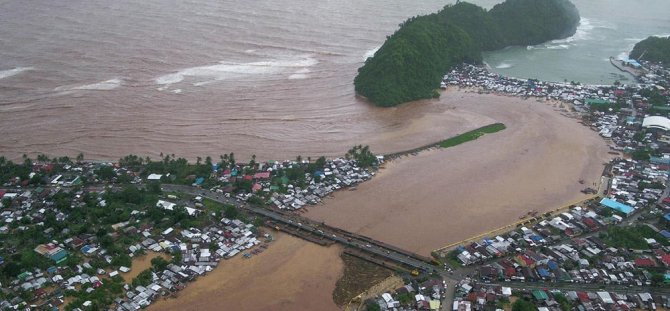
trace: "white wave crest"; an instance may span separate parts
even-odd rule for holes
[[[113,78],[115,79],[112,79],[96,83],[78,86],[71,88],[71,90],[112,90],[117,88],[122,85],[122,80],[117,78]]]
[[[380,46],[377,47],[370,50],[366,51],[363,57],[363,61],[367,60],[368,58],[373,57],[376,52],[382,47]]]
[[[595,28],[591,20],[587,18],[581,18],[578,26],[574,35],[570,37],[563,39],[559,39],[550,41],[545,47],[548,48],[550,47],[548,46],[563,45],[567,43],[572,43],[576,41],[582,41],[590,39],[591,32]]]
[[[566,44],[561,44],[557,45],[546,45],[544,46],[548,49],[556,50],[557,49],[569,49],[570,47],[570,45]]]
[[[309,73],[312,71],[306,68],[303,68],[296,71],[287,78],[292,80],[299,79],[305,79],[309,77],[308,73]]]
[[[122,85],[123,81],[117,78],[112,79],[95,83],[82,85],[68,85],[56,87],[54,91],[60,92],[64,92],[68,93],[71,91],[86,90],[103,91],[112,90],[117,88]]]
[[[0,79],[2,79],[17,75],[25,71],[33,70],[35,68],[31,67],[17,67],[17,68],[6,70],[4,70],[0,71]]]
[[[181,70],[177,72],[160,76],[155,79],[155,83],[161,85],[168,85],[181,82],[187,77],[196,79],[198,81],[194,85],[198,86],[207,84],[216,81],[245,76],[279,74],[304,69],[318,64],[318,60],[308,55],[301,55],[286,59],[273,59],[247,63],[227,62],[225,61],[215,65],[193,67]]]

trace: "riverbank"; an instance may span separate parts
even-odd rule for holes
[[[603,163],[609,158],[607,145],[596,133],[579,124],[577,120],[563,116],[553,102],[545,103],[514,97],[447,91],[439,101],[426,101],[426,104],[438,105],[455,114],[471,116],[472,124],[483,121],[489,124],[499,122],[507,126],[506,130],[446,149],[433,149],[389,162],[385,166],[374,179],[359,186],[356,192],[340,193],[324,205],[310,208],[307,217],[393,244],[405,249],[427,255],[432,250],[453,242],[511,223],[530,210],[547,211],[584,197],[582,179],[587,186],[599,181]]]
[[[221,262],[215,270],[194,282],[178,293],[176,299],[169,298],[155,302],[147,309],[152,311],[163,310],[294,310],[298,309],[311,310],[340,310],[333,301],[332,294],[344,268],[340,255],[341,250],[338,246],[322,247],[285,234],[277,233],[271,246],[261,255],[246,259],[240,256]]]

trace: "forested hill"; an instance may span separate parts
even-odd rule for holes
[[[661,62],[665,67],[670,66],[670,37],[658,37],[652,36],[637,43],[634,47],[629,56],[633,59],[650,61],[651,62]]]
[[[579,15],[575,6],[567,0],[507,0],[488,11],[475,5],[464,2],[446,6],[439,12],[428,15],[413,17],[401,24],[399,29],[387,39],[380,49],[360,67],[354,82],[356,92],[380,106],[392,106],[409,101],[439,96],[438,89],[443,75],[453,66],[463,62],[474,63],[481,63],[481,52],[499,49],[511,45],[533,45],[550,40],[568,37],[574,34],[579,23]]]

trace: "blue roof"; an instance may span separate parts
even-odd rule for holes
[[[537,235],[532,235],[534,236],[530,236],[530,239],[534,241],[535,242],[541,241],[543,239],[542,237]]]
[[[542,277],[549,277],[550,275],[550,273],[544,268],[538,268],[537,270],[539,275]]]
[[[67,251],[61,249],[61,250],[54,254],[49,257],[52,260],[58,263],[59,263],[65,260],[66,259],[68,254]]]
[[[670,213],[669,213],[665,215],[664,218],[669,221],[670,221]]]
[[[195,182],[195,184],[199,185],[203,183],[205,179],[202,177],[198,177]]]
[[[88,252],[91,248],[92,247],[88,245],[84,245],[86,246],[83,246],[80,250],[82,253],[87,254]]]
[[[661,230],[660,233],[662,235],[666,238],[669,238],[670,240],[670,232],[669,232],[666,230]],[[669,215],[664,216],[666,217]]]
[[[670,165],[670,158],[660,157],[652,157],[654,156],[650,157],[650,162],[656,164],[661,164]]]
[[[634,209],[634,208],[628,205],[609,199],[605,198],[600,201],[600,205],[601,204],[612,209],[619,211],[625,214],[630,214]]]
[[[559,268],[558,264],[554,261],[549,261],[547,264],[550,269],[553,270],[557,270]]]

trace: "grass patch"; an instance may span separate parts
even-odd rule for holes
[[[455,146],[470,141],[475,140],[482,136],[500,131],[505,129],[507,127],[501,123],[495,123],[461,134],[456,136],[442,141],[438,145],[443,148],[447,148]]]
[[[380,282],[393,274],[391,270],[381,267],[377,265],[350,255],[342,254],[341,257],[344,262],[344,271],[342,277],[336,283],[336,287],[333,293],[333,301],[339,306],[343,306],[355,297],[372,286]]]
[[[644,239],[647,238],[652,238],[662,245],[666,245],[670,244],[662,235],[645,225],[640,225],[633,227],[613,227],[607,230],[603,239],[606,244],[613,247],[619,247],[644,250],[649,249],[649,246]]]

